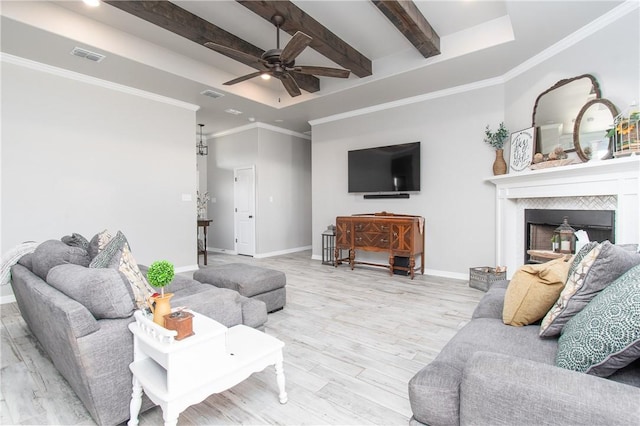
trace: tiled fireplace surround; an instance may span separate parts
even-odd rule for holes
[[[616,243],[640,243],[640,155],[622,158],[598,161],[497,176],[486,180],[496,185],[496,265],[506,265],[509,279],[524,260],[524,209],[542,209],[609,210],[615,210],[615,235]]]

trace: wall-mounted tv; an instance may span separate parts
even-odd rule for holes
[[[414,142],[395,145],[348,151],[348,193],[354,193],[420,191],[420,142]]]

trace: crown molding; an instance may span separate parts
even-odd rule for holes
[[[127,86],[72,71],[38,62],[2,52],[0,52],[0,62],[7,63],[46,73],[92,85],[132,95],[182,108],[193,111],[197,111],[200,107],[198,105],[192,104]]]
[[[493,86],[499,85],[504,83],[504,77],[496,77],[450,88],[425,94],[403,99],[373,106],[333,115],[309,121],[312,126],[345,119],[399,107],[440,98]]]
[[[217,138],[234,134],[257,128],[260,128],[300,138],[308,140],[312,138],[308,135],[279,127],[261,122],[255,122],[250,124],[249,124],[238,127],[209,135],[208,138]]]

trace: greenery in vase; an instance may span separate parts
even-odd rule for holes
[[[152,263],[149,268],[147,274],[147,278],[151,286],[160,288],[161,296],[164,296],[164,287],[168,285],[173,279],[175,275],[174,267],[173,264],[165,260],[161,260]]]
[[[492,132],[488,124],[486,127],[485,132],[485,136],[484,141],[495,149],[503,149],[504,143],[508,136],[509,136],[509,132],[505,126],[503,122],[501,122],[496,132]]]

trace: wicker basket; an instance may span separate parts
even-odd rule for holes
[[[496,272],[495,268],[487,267],[474,267],[470,269],[470,274],[469,285],[470,287],[484,291],[486,291],[492,286],[493,282],[506,279],[506,270],[501,272]]]

